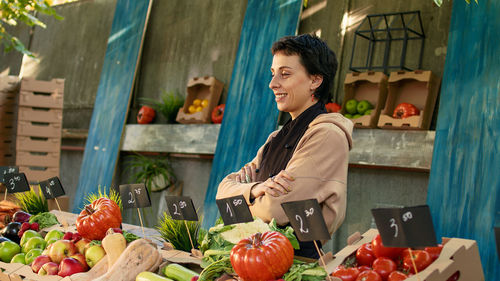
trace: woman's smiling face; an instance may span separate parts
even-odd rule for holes
[[[322,81],[321,77],[308,74],[305,68],[300,61],[300,57],[297,55],[286,55],[281,52],[277,52],[273,57],[273,60],[271,68],[272,75],[272,79],[269,85],[275,96],[275,100],[277,103],[278,110],[285,112],[289,112],[293,120],[294,119],[311,106],[317,102],[317,99],[312,100],[312,95],[315,89],[320,85]]]

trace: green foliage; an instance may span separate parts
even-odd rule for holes
[[[39,188],[38,193],[30,186],[30,191],[19,193],[15,193],[14,195],[18,201],[20,208],[31,215],[36,215],[41,213],[48,212],[48,204],[46,199]]]
[[[20,22],[30,26],[39,26],[46,29],[46,25],[36,17],[39,13],[46,14],[60,20],[62,19],[50,5],[48,1],[38,0],[0,0],[0,42],[4,47],[4,51],[8,52],[14,49],[33,58],[35,56],[28,50],[26,48],[22,42],[17,38],[8,33],[5,27],[6,25],[15,26]]]
[[[198,241],[197,237],[200,230],[201,222],[199,221],[192,221],[174,220],[171,216],[164,212],[158,223],[157,229],[160,233],[162,238],[166,241],[172,244],[175,249],[190,252],[192,248],[190,240],[186,230],[186,225],[193,242],[194,248],[198,248]]]
[[[184,102],[184,98],[177,92],[171,91],[170,92],[163,90],[159,101],[152,99],[144,98],[143,100],[147,103],[158,112],[162,114],[166,118],[168,123],[173,123],[177,115],[179,109],[183,106]]]
[[[105,186],[101,192],[101,187],[99,184],[98,188],[98,192],[96,193],[92,193],[88,194],[85,198],[85,205],[91,204],[94,201],[102,197],[107,198],[113,201],[119,206],[122,211],[123,208],[121,198],[119,192],[112,188],[109,189],[109,195],[106,189],[106,187]]]
[[[150,192],[153,191],[159,191],[165,188],[162,187],[153,187],[153,182],[155,177],[159,176],[164,178],[166,183],[166,187],[173,185],[177,180],[170,163],[167,158],[160,159],[156,158],[147,157],[143,155],[135,153],[137,154],[132,155],[127,159],[126,164],[127,168],[130,170],[136,171],[131,175],[130,180],[134,183],[144,183]]]

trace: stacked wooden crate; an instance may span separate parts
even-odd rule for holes
[[[20,172],[24,172],[30,182],[35,182],[45,180],[51,177],[59,176],[62,122],[63,99],[64,87],[64,79],[54,79],[50,81],[41,81],[30,78],[22,78],[19,98],[17,130],[16,149],[16,164],[19,168]]]
[[[0,76],[0,166],[9,166],[14,165],[15,160],[16,130],[17,110],[19,86],[19,78],[16,76]]]

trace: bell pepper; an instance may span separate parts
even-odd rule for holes
[[[406,103],[402,103],[398,105],[397,105],[393,113],[393,118],[399,119],[406,118],[412,116],[419,115],[420,111],[417,107],[412,104]]]
[[[212,122],[216,124],[220,124],[222,122],[225,106],[225,104],[221,104],[217,106],[216,106],[212,112],[211,114],[211,118]]]
[[[339,104],[335,103],[329,103],[325,104],[326,109],[328,113],[335,113],[340,111],[341,110],[341,106]]]
[[[137,118],[137,122],[140,124],[147,124],[152,122],[155,117],[156,113],[154,109],[148,106],[142,106],[138,113]]]

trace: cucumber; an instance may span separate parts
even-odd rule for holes
[[[173,281],[173,280],[150,272],[144,271],[146,272],[142,272],[136,276],[136,281]]]
[[[178,264],[168,264],[163,270],[163,274],[164,273],[166,277],[173,279],[177,281],[191,281],[193,277],[197,277],[200,275],[199,274]]]

